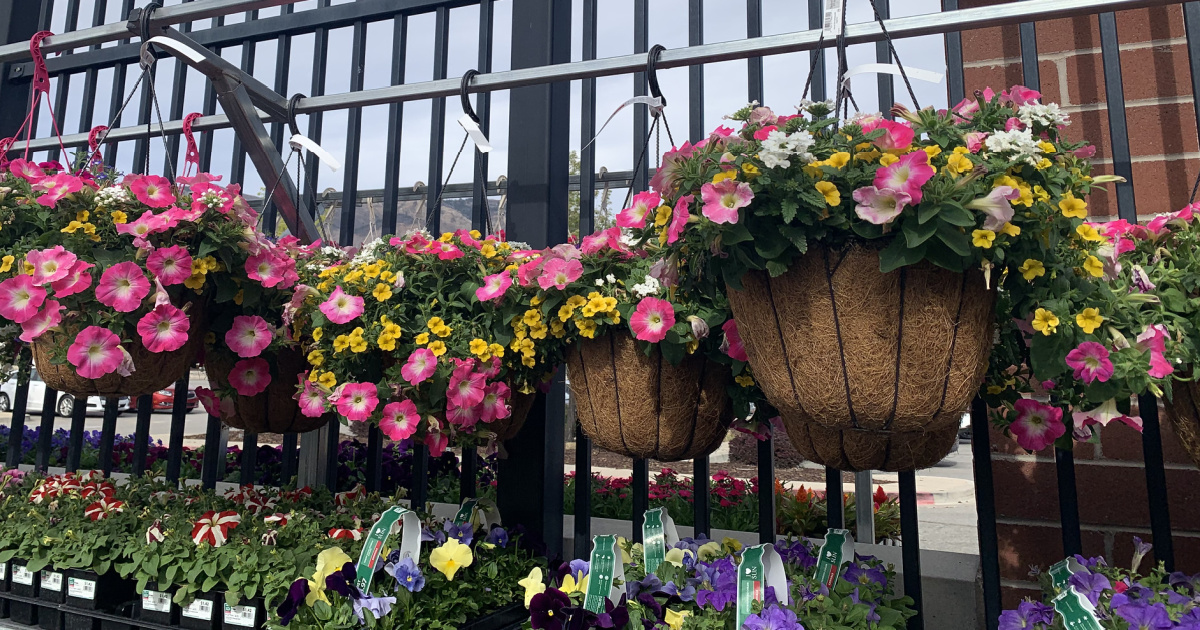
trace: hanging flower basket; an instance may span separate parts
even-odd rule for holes
[[[1173,389],[1173,397],[1169,400],[1164,398],[1166,417],[1176,435],[1196,466],[1200,467],[1200,400],[1200,384],[1195,381],[1177,382]]]
[[[515,392],[509,402],[511,410],[507,418],[496,420],[486,426],[496,435],[495,439],[500,442],[507,441],[515,437],[523,426],[536,398],[536,394],[526,394]]]
[[[309,417],[302,414],[295,398],[300,375],[306,371],[307,365],[299,351],[291,348],[281,348],[268,358],[263,356],[256,366],[268,369],[270,381],[260,393],[253,395],[232,394],[230,402],[220,401],[220,419],[229,427],[255,433],[303,433],[318,429],[328,423],[323,416]],[[228,391],[236,388],[231,383],[231,373],[238,369],[239,357],[225,350],[213,350],[205,354],[204,366],[214,391]]]
[[[709,454],[719,446],[726,435],[732,416],[727,388],[732,380],[730,369],[701,355],[688,355],[677,366],[666,361],[657,346],[647,356],[629,333],[613,331],[593,339],[579,339],[567,353],[568,374],[579,421],[585,432],[600,448],[626,456],[669,461],[687,460]]]
[[[767,398],[779,411],[793,443],[808,459],[844,470],[898,470],[933,465],[951,450],[961,415],[980,385],[991,348],[994,295],[979,272],[955,273],[924,263],[882,274],[877,249],[855,244],[840,250],[815,244],[785,273],[773,279],[763,272],[752,272],[743,277],[743,290],[729,290],[730,301],[751,366]]]

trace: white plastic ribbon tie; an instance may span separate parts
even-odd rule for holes
[[[489,141],[476,122],[468,115],[464,113],[457,121],[464,129],[481,153],[489,153],[493,148]]]
[[[338,171],[341,167],[341,163],[322,147],[318,144],[305,136],[301,134],[296,134],[291,137],[289,142],[294,146],[298,145],[318,157],[320,161],[330,168],[333,171]]]
[[[661,112],[665,105],[661,97],[643,96],[635,96],[625,101],[617,107],[600,128],[595,135],[581,150],[585,150],[594,143],[599,136],[616,115],[626,107],[635,104],[643,104],[650,108],[652,113],[657,113]]]
[[[853,76],[870,73],[877,74],[888,74],[902,76],[902,72],[900,66],[896,64],[874,63],[869,63],[853,67],[846,72],[843,79],[843,84],[847,84]],[[943,78],[942,73],[916,68],[904,68],[903,74],[907,74],[909,78],[937,84],[942,82]]]

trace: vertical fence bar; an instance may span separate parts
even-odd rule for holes
[[[874,502],[872,494],[872,471],[863,471],[855,474],[856,540],[862,542],[870,544],[875,542],[874,513]]]
[[[133,476],[138,477],[146,472],[145,466],[150,437],[149,433],[152,410],[152,395],[147,394],[137,398],[136,405],[136,417],[132,470]]]
[[[892,118],[889,111],[895,101],[894,86],[894,77],[890,74],[882,73],[877,76],[878,101],[880,110],[887,118]],[[880,63],[893,63],[887,41],[876,42],[876,60]],[[874,4],[880,18],[885,20],[890,18],[890,0],[875,0]]]
[[[1184,21],[1186,34],[1190,76],[1194,102],[1200,102],[1200,61],[1200,2],[1192,1],[1183,4]],[[1194,107],[1194,113],[1197,124],[1197,129],[1200,130],[1200,107]]]
[[[643,542],[642,535],[642,527],[644,522],[645,512],[649,507],[649,462],[645,459],[634,459],[632,465],[632,502],[633,542],[638,543]]]
[[[634,172],[631,185],[634,193],[645,189],[647,185],[649,166],[658,156],[652,155],[648,143],[648,108],[635,106],[633,108],[633,136],[634,164],[638,164],[638,159],[644,152],[645,156],[641,161],[642,166]],[[634,53],[645,53],[649,50],[648,29],[649,11],[648,0],[633,0],[633,35]],[[643,96],[647,94],[646,72],[633,73],[634,96]]]
[[[60,131],[65,132],[65,113],[67,106],[71,74],[63,73],[58,76],[54,100],[54,112]],[[77,30],[78,26],[79,6],[79,0],[68,0],[65,12],[64,31],[68,32]],[[48,154],[50,160],[60,160],[69,167],[70,155],[60,155],[60,149],[54,148]],[[70,55],[74,52],[70,50],[62,52],[63,55]]]
[[[297,473],[298,456],[297,449],[298,436],[294,433],[288,433],[283,436],[281,448],[281,473],[279,482],[282,487],[291,484],[293,479]]]
[[[487,189],[489,177],[488,172],[489,165],[488,154],[477,150],[472,151],[474,158],[472,205],[472,229],[490,232],[497,229],[491,217]],[[481,0],[479,10],[478,55],[477,70],[482,73],[490,73],[492,66],[492,50],[494,34],[494,0]],[[480,120],[480,127],[485,136],[490,135],[490,92],[476,93],[475,111]]]
[[[257,461],[257,455],[258,445],[257,434],[247,431],[243,431],[243,440],[240,464],[239,485],[255,484],[255,473]]]
[[[117,417],[119,413],[118,406],[118,399],[114,397],[105,398],[101,434],[98,446],[98,453],[100,468],[105,478],[110,477],[114,469],[113,452]]]
[[[413,510],[423,511],[428,500],[429,450],[425,444],[414,441],[413,446],[413,470],[409,496],[411,500],[411,506]]]
[[[946,54],[948,101],[951,106],[955,105],[965,97],[965,81],[963,65],[962,44],[961,31],[952,31],[944,34],[944,43]],[[951,11],[958,10],[958,0],[942,0],[942,11]]]
[[[368,491],[375,492],[382,490],[382,468],[381,463],[382,457],[383,435],[378,426],[373,425],[368,428],[367,445],[367,461],[365,485]]]
[[[843,504],[843,485],[840,471],[826,466],[826,491],[827,513],[827,523],[829,528],[843,528],[845,524]]]
[[[774,542],[776,537],[775,493],[774,488],[774,463],[773,440],[769,438],[758,441],[757,476],[758,480],[759,520],[758,528],[760,543]]]
[[[987,417],[988,411],[985,401],[977,396],[971,404],[972,452],[977,510],[977,529],[979,542],[986,628],[990,630],[996,630],[1002,606],[998,548],[998,539],[989,426]]]
[[[95,103],[95,92],[97,88],[99,68],[91,66],[84,73],[80,112],[79,131],[86,132],[93,126]],[[107,0],[95,0],[93,6],[92,27],[100,26],[104,24],[107,5]],[[100,50],[100,45],[90,46],[89,51]]]
[[[246,153],[238,136],[234,134],[232,150],[230,173],[230,183],[244,184],[246,162]],[[243,40],[241,47],[241,57],[239,67],[245,74],[252,75],[256,57],[256,46],[252,40]],[[247,21],[257,20],[257,11],[249,11],[246,16]]]
[[[1019,25],[1019,33],[1022,55],[1022,63],[1023,79],[1025,86],[1036,90],[1040,89],[1040,73],[1037,49],[1036,24],[1032,22]]]
[[[388,129],[387,127],[383,201],[382,234],[395,234],[397,230],[398,199],[401,140],[403,125],[403,103],[393,103],[389,105]],[[391,68],[390,85],[398,85],[404,83],[405,73],[407,34],[407,15],[398,15],[393,20],[393,43],[394,51]]]
[[[281,95],[288,96],[288,76],[291,53],[291,35],[281,35],[277,40],[275,63],[274,90]],[[273,201],[268,207],[264,208],[262,223],[263,229],[269,234],[274,236],[277,232],[277,207]],[[284,136],[286,121],[273,122],[270,128],[270,136],[275,146],[281,149],[285,149]],[[281,7],[281,15],[291,15],[294,11],[294,5],[289,4]],[[298,199],[302,195],[301,182],[296,181]],[[178,135],[172,138],[177,141]]]
[[[70,432],[68,438],[68,449],[66,466],[67,472],[73,472],[79,470],[84,442],[84,433],[87,408],[86,397],[83,401],[75,397],[73,401]]]
[[[169,112],[170,120],[182,120],[184,113],[188,68],[186,64],[176,61],[174,67],[171,102]],[[174,175],[180,174],[182,170],[182,161],[179,155],[179,150],[181,138],[180,134],[171,134],[166,139],[166,148],[163,167],[165,173],[169,173],[171,169],[175,169]],[[191,23],[182,23],[175,28],[184,34],[191,32]],[[86,128],[81,127],[81,131]]]
[[[1118,210],[1119,217],[1136,224],[1137,216],[1133,185],[1133,177],[1124,98],[1116,17],[1114,13],[1100,13],[1098,17],[1101,42],[1106,100],[1114,174],[1123,177],[1125,181],[1116,183]]]
[[[220,419],[209,414],[207,421],[205,443],[205,450],[203,456],[201,476],[203,488],[214,489],[216,482],[224,477],[225,469],[225,454],[220,446],[222,428]]]
[[[211,171],[212,152],[215,135],[214,131],[200,134],[199,144],[200,162],[198,169],[202,172],[207,172]],[[201,111],[205,115],[211,115],[215,112],[217,103],[215,89],[210,81],[204,81],[205,89]],[[211,21],[212,29],[223,25],[224,17],[218,17]],[[217,55],[221,54],[221,47],[212,47],[212,52]]]
[[[338,455],[341,424],[337,415],[332,415],[324,435],[325,439],[324,484],[332,491],[338,491]]]
[[[697,457],[693,462],[693,499],[694,537],[711,535],[711,508],[709,482],[710,477],[709,456]],[[704,118],[704,64],[697,64],[688,67],[689,113],[689,136],[692,143],[698,142],[705,137]],[[689,0],[688,9],[688,30],[689,46],[702,45],[703,39],[703,0]]]
[[[445,133],[446,103],[444,96],[431,100],[429,171],[427,186],[426,227],[435,237],[441,233],[441,218],[442,210],[439,199],[443,185],[444,170],[443,166]],[[445,79],[447,75],[449,34],[449,8],[440,5],[435,11],[435,18],[433,80]]]
[[[186,405],[188,386],[188,375],[185,375],[174,384],[174,393],[168,449],[168,459],[166,476],[169,483],[174,484],[179,483],[181,472],[182,456],[186,417]]]
[[[313,70],[309,95],[313,96],[324,95],[327,75],[328,41],[328,28],[320,27],[314,30],[313,57]],[[318,157],[310,153],[306,156],[305,171],[313,178],[312,183],[303,194],[307,196],[308,207],[312,208],[315,215],[319,217],[321,212],[317,205],[316,192],[318,188],[317,173],[318,175]],[[313,112],[308,115],[308,128],[305,135],[316,143],[320,144],[323,127],[323,113]],[[318,8],[329,7],[331,0],[317,0]],[[319,230],[324,232],[325,228],[323,221],[318,218],[316,222]],[[301,440],[301,451],[305,450],[303,444],[307,440]],[[310,440],[316,440],[314,435]],[[309,455],[303,455],[307,459]]]
[[[35,466],[38,471],[46,472],[49,466],[51,454],[51,440],[53,435],[58,392],[46,386],[43,398]]]
[[[362,124],[362,108],[349,108],[347,114],[345,166],[342,196],[342,208],[340,220],[339,243],[344,246],[354,245],[355,236],[355,222],[356,216]],[[362,91],[364,82],[364,69],[366,49],[366,22],[360,21],[354,24],[352,43],[349,90],[353,92]]]
[[[1057,475],[1057,482],[1064,556],[1068,556],[1082,553],[1082,547],[1078,503],[1078,496],[1074,463],[1073,451],[1065,450],[1055,447],[1054,451]]]
[[[904,576],[904,595],[913,598],[916,615],[909,619],[906,626],[907,630],[924,630],[921,564],[915,479],[915,472],[907,471],[898,473],[901,517],[902,557]]]
[[[18,362],[17,385],[10,403],[11,415],[10,433],[5,462],[8,468],[16,468],[21,462],[23,457],[22,446],[28,402],[29,381],[31,373],[32,361],[29,349],[22,349]]]
[[[465,444],[462,450],[460,466],[460,502],[465,499],[475,497],[477,492],[478,466],[478,449],[473,443]]]
[[[592,494],[591,479],[591,445],[580,424],[576,422],[575,434],[576,438],[576,476],[573,541],[574,539],[574,558],[588,558],[591,547],[591,498]]]
[[[1142,440],[1145,466],[1153,547],[1156,560],[1163,563],[1167,572],[1174,572],[1174,553],[1170,514],[1157,398],[1151,394],[1139,395],[1139,413],[1143,422]]]

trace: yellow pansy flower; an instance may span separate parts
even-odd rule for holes
[[[447,350],[445,343],[439,340],[433,342],[428,345],[428,349],[433,352],[434,355],[439,357],[445,354]]]
[[[997,234],[991,230],[976,229],[972,233],[972,242],[974,246],[986,249],[991,248]]]
[[[431,552],[429,561],[434,568],[446,576],[447,580],[453,581],[456,572],[461,568],[470,566],[473,561],[473,555],[470,547],[453,538],[449,538],[445,543]]]
[[[1104,274],[1104,265],[1096,256],[1089,255],[1083,264],[1083,269],[1089,274],[1094,277],[1102,277]]]
[[[1059,201],[1058,206],[1064,215],[1068,217],[1082,219],[1087,217],[1087,203],[1081,199],[1075,198],[1072,193],[1068,193]]]
[[[547,589],[543,581],[543,574],[540,567],[534,567],[530,572],[528,576],[518,581],[518,585],[524,587],[524,603],[526,608],[528,608],[534,596],[542,593]]]
[[[826,181],[822,181],[815,184],[816,190],[822,194],[826,202],[830,206],[838,206],[841,202],[840,192],[834,183]]]
[[[1037,308],[1034,319],[1032,323],[1032,327],[1046,336],[1048,336],[1056,332],[1056,328],[1060,321],[1051,311],[1041,308]]]
[[[581,571],[575,575],[568,574],[563,577],[560,590],[567,595],[574,593],[585,593],[588,581],[588,576]]]
[[[1092,334],[1106,319],[1099,314],[1099,308],[1085,308],[1076,317],[1076,322],[1080,329],[1087,334]]]
[[[677,611],[670,609],[666,609],[664,619],[665,622],[671,630],[682,630],[683,624],[689,613],[689,611]]]
[[[1026,259],[1017,269],[1023,276],[1025,280],[1030,281],[1037,277],[1045,276],[1045,268],[1042,262],[1034,259]]]
[[[323,601],[328,604],[329,600],[325,595],[326,579],[334,573],[339,571],[352,560],[340,548],[332,547],[320,552],[317,557],[316,567],[313,579],[308,582],[310,591],[306,598],[306,604],[311,607],[318,601]]]

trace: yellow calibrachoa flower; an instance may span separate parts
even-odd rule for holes
[[[314,341],[318,342],[322,339],[323,331],[322,327],[315,327],[312,332],[312,336]]]
[[[729,169],[731,170],[723,170],[712,177],[712,184],[717,184],[722,181],[731,179],[736,181],[737,173],[735,170]]]
[[[930,160],[931,160],[940,154],[942,150],[940,146],[934,145],[924,147],[924,150],[927,154]]]
[[[1052,154],[1056,153],[1056,147],[1051,143],[1047,141],[1042,141],[1038,143],[1038,146],[1044,154]]]
[[[341,353],[350,346],[351,341],[349,335],[339,335],[334,339],[333,346],[335,353]]]
[[[741,168],[743,172],[748,179],[752,179],[756,177],[761,173],[757,166],[750,162],[744,162]]]
[[[956,152],[947,157],[946,171],[955,176],[970,172],[974,169],[974,163],[965,154]]]
[[[826,202],[830,206],[838,206],[841,202],[840,192],[834,183],[826,181],[820,181],[815,184],[816,190],[822,194]]]
[[[493,258],[496,254],[496,249],[491,240],[489,240],[484,242],[484,243],[480,250],[481,254],[486,258]]]
[[[1094,277],[1102,277],[1104,274],[1104,265],[1097,257],[1089,255],[1083,264],[1083,269],[1089,274]]]
[[[445,343],[439,340],[433,342],[428,345],[428,349],[433,352],[435,356],[439,357],[445,354],[447,350]]]
[[[1077,234],[1086,241],[1103,241],[1104,237],[1099,232],[1096,228],[1091,225],[1085,223],[1078,226],[1076,229]]]
[[[351,283],[356,282],[363,277],[363,271],[360,269],[356,269],[345,275],[344,282]]]
[[[14,256],[10,255],[6,255],[1,259],[3,263],[0,263],[0,273],[7,272],[11,269],[12,265],[15,260]]]
[[[665,226],[670,221],[672,213],[672,208],[664,203],[658,207],[656,211],[654,226]]]
[[[747,375],[743,374],[738,376],[734,379],[737,384],[742,387],[750,387],[754,385],[754,381],[753,378]]]
[[[524,599],[525,607],[528,608],[534,596],[545,591],[547,587],[543,583],[543,575],[542,570],[538,567],[534,567],[530,572],[528,576],[518,581],[518,585],[522,586],[525,590],[524,595]]]
[[[1099,308],[1084,308],[1081,313],[1076,316],[1076,322],[1080,329],[1087,334],[1092,334],[1106,319],[1099,314]]]
[[[363,266],[363,274],[368,278],[375,278],[379,276],[382,270],[383,262],[377,261]]]
[[[991,230],[976,229],[972,233],[972,242],[974,246],[986,249],[991,248],[997,234]]]
[[[127,223],[127,215],[122,211],[117,210],[110,213],[111,220],[115,224],[123,224]]]
[[[1011,237],[1015,237],[1019,235],[1021,231],[1020,227],[1007,221],[1001,228],[1000,232],[1005,234]]]
[[[1034,259],[1026,259],[1017,269],[1023,276],[1025,280],[1030,281],[1037,277],[1045,276],[1045,268],[1042,262]]]
[[[383,283],[378,283],[371,294],[379,301],[385,301],[392,297],[392,293],[390,285]]]
[[[897,162],[900,159],[895,155],[888,153],[886,153],[880,156],[879,161],[880,165],[884,167],[888,166],[893,163]]]
[[[851,154],[847,152],[838,152],[831,155],[829,159],[825,161],[827,165],[837,168],[843,168],[851,161]]]
[[[474,355],[485,361],[490,359],[489,344],[480,338],[476,338],[469,342],[469,350]]]
[[[1036,200],[1044,203],[1048,203],[1050,199],[1050,194],[1043,187],[1039,185],[1035,185],[1033,188],[1033,194]]]
[[[82,222],[75,220],[71,220],[68,225],[60,230],[61,232],[66,233],[74,233],[78,230],[84,227]]]
[[[429,333],[419,333],[415,338],[415,343],[419,345],[424,345],[428,343],[430,337]]]
[[[310,365],[314,367],[318,367],[322,365],[324,361],[324,357],[322,351],[318,349],[314,349],[307,355],[307,359]]]
[[[328,389],[333,389],[337,384],[337,377],[331,372],[324,372],[318,377],[316,382],[320,385]]]
[[[496,357],[502,358],[505,353],[505,347],[497,343],[491,343],[488,348],[488,352],[492,355]]]
[[[1044,170],[1052,166],[1054,164],[1047,158],[1042,157],[1034,167],[1038,170]]]
[[[461,568],[470,566],[473,561],[473,555],[470,547],[453,538],[449,538],[445,543],[431,552],[430,559],[430,564],[445,576],[448,580],[453,581],[456,572]]]
[[[1052,312],[1042,308],[1037,308],[1034,319],[1032,323],[1032,327],[1046,336],[1048,336],[1056,332],[1056,328],[1060,321],[1058,317]]]
[[[1058,206],[1064,215],[1068,217],[1084,219],[1087,215],[1087,203],[1081,199],[1075,198],[1072,193],[1068,193],[1059,201]]]
[[[997,395],[1003,392],[1005,388],[1001,386],[996,385],[992,385],[987,387],[987,393],[991,395]]]

